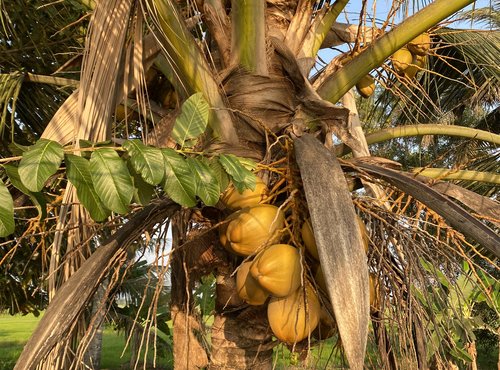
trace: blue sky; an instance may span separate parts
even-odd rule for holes
[[[376,4],[375,12],[375,16],[378,21],[382,21],[386,19],[393,1],[388,0],[372,1],[374,0],[368,2],[367,7],[368,12],[373,16],[373,5]],[[358,18],[362,2],[361,1],[351,0],[347,5],[344,14],[339,15],[339,22],[346,22],[346,17],[349,18],[350,23],[354,23]],[[414,1],[415,9],[411,4],[408,10],[410,15],[422,8],[430,2],[429,0],[421,0],[419,1]],[[479,8],[490,6],[490,0],[479,0],[464,9],[469,10],[474,7]],[[404,14],[401,9],[396,20],[398,23],[404,18]],[[460,23],[460,25],[454,25],[458,28],[469,28],[471,23],[464,24]]]

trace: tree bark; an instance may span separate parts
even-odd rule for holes
[[[171,270],[172,268],[171,279],[172,286],[171,295],[171,315],[173,323],[173,346],[174,370],[195,370],[205,367],[208,363],[208,357],[205,349],[200,342],[197,334],[201,332],[201,326],[200,319],[194,311],[193,298],[194,277],[191,271],[193,268],[193,261],[188,259],[187,254],[191,252],[188,247],[181,247],[187,238],[189,217],[189,212],[183,212],[176,217],[172,224],[173,244],[174,247],[172,255]]]
[[[105,313],[105,302],[102,301],[105,299],[105,293],[107,286],[107,280],[100,286],[97,290],[92,300],[92,307],[90,319],[94,328],[92,338],[91,338],[84,356],[84,363],[89,369],[100,370],[101,365],[102,342]]]
[[[272,342],[272,334],[267,321],[267,311],[265,306],[250,306],[240,311],[224,314],[221,312],[216,313],[212,329],[212,347],[211,360],[208,370],[237,370],[250,369],[269,370],[273,368],[272,354],[275,343]]]

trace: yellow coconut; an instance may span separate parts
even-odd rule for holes
[[[287,297],[283,298],[271,298],[268,307],[268,320],[271,328],[275,336],[282,341],[291,344],[296,343],[308,337],[317,326],[319,322],[321,311],[319,300],[315,292],[310,283],[306,283],[305,287],[300,287],[293,293]]]
[[[231,184],[228,188],[224,194],[221,199],[224,204],[229,208],[234,210],[249,207],[255,206],[263,202],[267,199],[269,195],[269,191],[266,185],[263,180],[257,177],[255,189],[246,189],[241,193]]]
[[[425,56],[415,55],[413,59],[413,63],[417,65],[417,66],[421,68],[425,68],[427,61],[427,56]]]
[[[416,75],[419,71],[419,69],[412,61],[412,64],[407,67],[404,72],[404,76],[410,80],[412,80]]]
[[[299,250],[290,245],[284,244],[276,244],[268,247],[256,257],[250,269],[250,273],[257,282],[274,297],[284,297],[289,295],[293,292],[300,286],[302,277],[302,271],[301,258]]]
[[[419,72],[425,67],[426,61],[426,56],[414,55],[413,58],[411,65],[410,65],[405,69],[404,74],[408,79],[413,79],[416,75]]]
[[[310,219],[307,219],[302,226],[301,231],[301,233],[302,239],[307,250],[315,259],[319,261],[319,256],[315,239],[313,231],[311,224]]]
[[[413,56],[408,49],[404,48],[401,48],[392,55],[391,59],[394,70],[399,74],[403,74],[405,69],[410,65],[413,59]]]
[[[368,74],[360,79],[356,85],[356,88],[358,92],[363,98],[367,98],[371,96],[373,93],[375,89],[375,84],[374,80],[372,76]]]
[[[237,254],[244,256],[252,254],[265,244],[269,245],[275,243],[279,238],[279,232],[284,226],[284,214],[278,207],[271,205],[258,205],[253,207],[244,209],[238,212],[235,216],[229,223],[227,227],[226,234],[227,240],[230,244],[231,250]]]
[[[432,41],[428,33],[423,33],[415,38],[407,44],[407,48],[412,54],[417,55],[423,56],[427,54],[430,49]]]
[[[266,300],[269,295],[269,293],[264,290],[252,276],[249,272],[253,261],[246,261],[241,264],[237,272],[236,277],[236,282],[238,295],[246,302],[251,305],[260,305],[264,304]]]

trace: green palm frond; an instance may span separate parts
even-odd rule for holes
[[[463,12],[458,16],[464,19],[469,20],[479,25],[484,25],[489,28],[500,28],[500,2],[498,1],[492,1],[492,6],[488,7],[475,9],[468,11]]]
[[[21,87],[23,80],[23,74],[16,72],[6,74],[0,74],[0,135],[2,135],[7,124],[11,123],[11,128],[10,130],[13,134],[14,130],[15,114],[17,100],[18,100]]]

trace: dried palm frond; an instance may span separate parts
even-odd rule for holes
[[[387,332],[388,350],[397,352],[399,357],[408,361],[408,368],[416,367],[422,353],[415,336],[417,330],[424,355],[431,354],[435,361],[441,361],[444,355],[463,345],[462,341],[451,340],[459,333],[466,336],[461,339],[471,338],[472,332],[465,329],[465,335],[461,328],[469,328],[471,318],[468,313],[475,302],[473,296],[467,295],[471,289],[485,296],[487,300],[491,298],[488,284],[483,276],[492,276],[500,271],[494,260],[487,260],[473,248],[464,238],[445,223],[443,219],[431,210],[410,196],[396,190],[389,193],[390,211],[362,196],[355,199],[355,203],[370,233],[369,263],[371,272],[377,275],[380,299],[378,306],[372,313],[373,325],[383,324]],[[441,326],[450,328],[448,333],[442,331]],[[468,268],[464,269],[464,261],[467,261]],[[471,288],[464,290],[464,283]],[[384,338],[374,338],[379,341]]]
[[[7,124],[10,123],[11,140],[13,141],[13,136],[16,129],[14,121],[15,123],[16,106],[23,80],[23,76],[20,72],[16,72],[9,74],[0,74],[0,135],[2,135]]]

